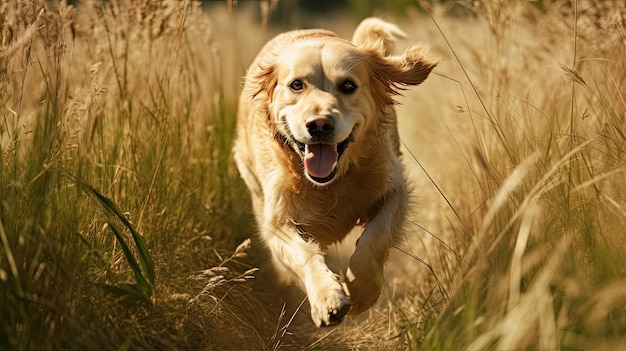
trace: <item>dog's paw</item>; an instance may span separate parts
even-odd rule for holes
[[[318,294],[312,300],[310,295],[311,317],[314,323],[319,327],[330,326],[338,324],[341,322],[350,309],[351,304],[339,283],[335,282],[334,286],[330,289],[320,290]]]
[[[350,315],[357,315],[369,309],[377,300],[381,291],[381,285],[375,277],[371,276],[355,276],[349,268],[346,275],[347,279],[345,283],[350,299],[352,305],[350,311]]]

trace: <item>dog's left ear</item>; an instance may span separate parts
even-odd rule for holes
[[[358,48],[365,50],[372,57],[370,66],[375,77],[382,81],[382,83],[391,88],[392,92],[397,92],[398,85],[417,85],[423,82],[438,63],[434,60],[426,57],[427,47],[414,46],[405,51],[402,56],[390,56],[393,50],[395,42],[399,39],[406,38],[406,34],[396,25],[378,18],[367,18],[361,22],[355,31],[352,40],[353,44]]]
[[[426,56],[427,46],[414,46],[408,49],[400,56],[391,56],[396,39],[406,38],[406,34],[394,24],[378,18],[366,18],[356,29],[352,39],[353,44],[358,48],[364,51],[369,58],[369,63],[371,75],[374,79],[374,84],[383,86],[374,87],[374,91],[385,92],[385,96],[381,97],[384,103],[393,103],[391,96],[397,95],[402,86],[417,85],[423,82],[439,62]]]
[[[419,46],[413,46],[408,49],[400,56],[385,56],[381,55],[379,50],[374,49],[370,49],[371,64],[370,65],[373,75],[389,87],[396,89],[401,85],[407,86],[420,84],[428,77],[431,72],[437,65],[438,61],[427,57],[425,53],[427,49]]]
[[[372,17],[362,21],[356,29],[352,38],[352,42],[356,47],[363,48],[369,48],[380,51],[381,55],[386,56],[392,53],[396,42],[399,39],[404,39],[408,36],[396,25],[378,18]]]
[[[424,53],[426,50],[418,46],[415,46],[408,49],[400,56],[384,56],[379,48],[373,47],[364,49],[369,59],[369,67],[372,85],[373,96],[378,102],[381,107],[395,104],[394,96],[400,94],[399,90],[403,90],[405,86],[418,85],[422,83],[429,75],[439,62],[435,60],[427,57]]]

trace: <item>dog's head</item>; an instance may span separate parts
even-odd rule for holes
[[[277,137],[290,147],[286,149],[299,155],[306,176],[314,185],[323,186],[330,184],[347,168],[348,159],[361,156],[341,157],[351,152],[351,143],[363,143],[374,144],[382,141],[384,130],[395,123],[393,108],[393,97],[402,86],[417,85],[425,80],[438,62],[425,57],[419,47],[412,47],[400,56],[387,56],[391,38],[387,35],[377,35],[367,32],[370,36],[361,40],[355,39],[356,44],[334,37],[306,38],[295,42],[273,56],[271,62],[264,63],[257,78],[268,101],[267,112],[270,126]]]

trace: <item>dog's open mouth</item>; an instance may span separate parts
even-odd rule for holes
[[[339,160],[351,140],[351,136],[345,140],[338,144],[318,143],[305,144],[293,139],[300,152],[305,171],[311,180],[319,184],[324,184],[328,183],[334,179],[337,173],[338,165]]]

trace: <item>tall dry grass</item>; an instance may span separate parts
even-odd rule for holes
[[[625,143],[626,134],[624,5],[617,2],[565,1],[543,2],[499,1],[457,2],[468,9],[471,16],[451,16],[443,5],[396,20],[413,40],[429,42],[442,63],[424,85],[406,92],[398,109],[409,179],[415,184],[415,205],[405,238],[397,247],[387,269],[388,284],[377,306],[360,318],[350,318],[336,328],[316,330],[308,320],[306,306],[284,307],[272,283],[261,246],[255,241],[247,194],[230,159],[236,100],[245,68],[266,40],[286,27],[262,27],[255,3],[229,9],[226,2],[205,7],[193,1],[156,2],[147,0],[83,2],[73,8],[62,1],[19,0],[0,4],[2,35],[0,51],[0,243],[0,345],[12,349],[361,349],[509,350],[532,349],[620,349],[626,336],[624,233],[626,228]],[[355,25],[340,14],[316,21],[348,38]]]
[[[229,157],[236,91],[227,89],[221,67],[225,65],[214,43],[211,24],[199,3],[138,1],[82,2],[76,8],[61,2],[20,1],[1,4],[3,34],[0,68],[2,122],[0,126],[2,161],[0,167],[0,231],[2,242],[0,277],[2,283],[0,344],[11,349],[118,349],[193,349],[234,343],[252,348],[263,345],[252,320],[241,320],[241,314],[263,317],[254,299],[240,298],[249,294],[250,288],[242,283],[252,278],[253,267],[242,261],[247,245],[236,247],[252,234],[245,204],[247,197]],[[230,338],[220,337],[228,329]]]
[[[624,39],[624,4],[613,2],[555,2],[547,5],[543,13],[523,2],[486,1],[470,3],[483,36],[476,36],[469,23],[458,24],[436,15],[432,19],[438,27],[428,36],[442,38],[433,44],[446,59],[433,83],[418,95],[427,109],[435,110],[429,102],[447,103],[447,108],[427,120],[429,134],[418,132],[427,142],[408,143],[450,203],[430,184],[423,185],[427,205],[423,207],[426,226],[439,235],[453,250],[438,243],[423,248],[423,258],[428,256],[451,296],[436,314],[418,314],[409,324],[413,327],[408,334],[412,347],[430,349],[508,350],[529,349],[616,349],[624,346],[624,246],[621,242],[624,231],[625,176],[624,131],[626,127]],[[418,102],[403,109],[405,117],[421,107]],[[425,176],[419,168],[416,176]]]

